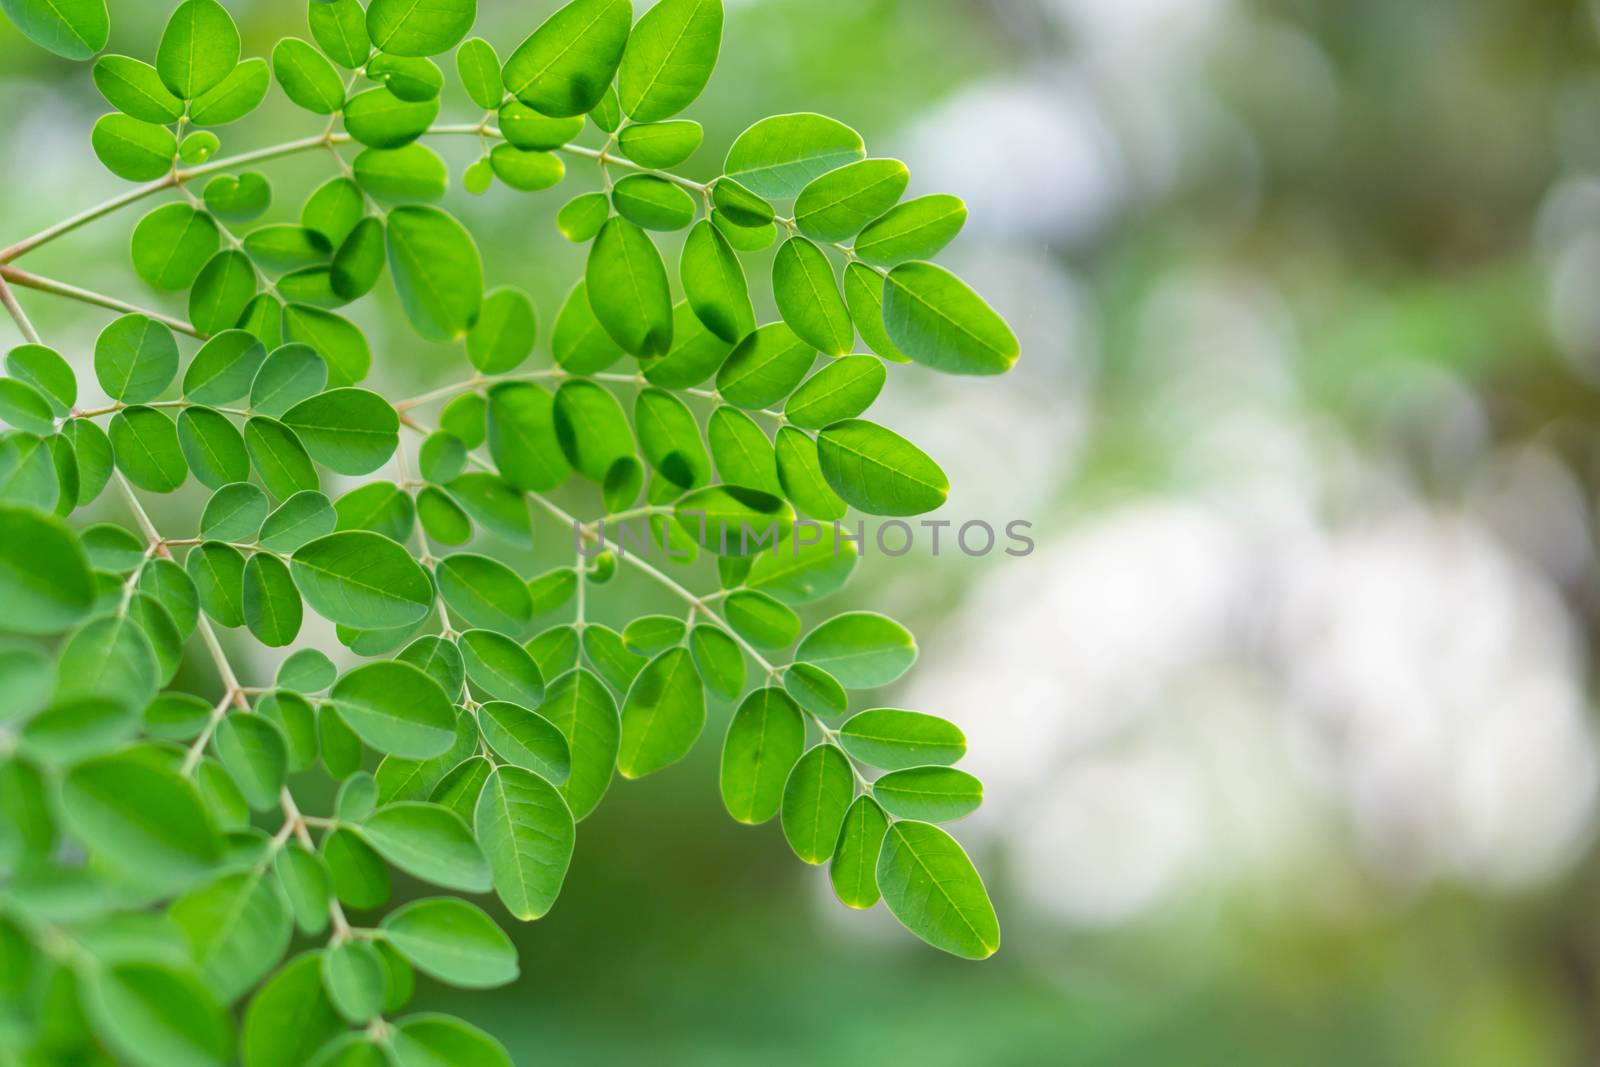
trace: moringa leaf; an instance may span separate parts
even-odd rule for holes
[[[591,110],[601,101],[617,72],[631,28],[632,13],[630,0],[574,0],[555,12],[518,47],[506,61],[503,74],[505,87],[525,105],[553,117],[577,116]]]
[[[980,876],[959,844],[940,828],[916,821],[898,821],[889,825],[877,863],[877,880],[886,906],[909,931],[935,947],[963,958],[984,959],[996,952],[1000,944],[1000,927]]]

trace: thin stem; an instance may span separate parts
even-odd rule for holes
[[[230,170],[247,164],[351,142],[350,134],[335,132],[330,128],[322,134],[214,160],[191,168],[177,169],[167,175],[119,194],[0,250],[0,264],[5,264],[88,223],[161,191],[209,174]],[[593,160],[598,163],[656,175],[690,190],[706,194],[711,186],[668,172],[645,167],[605,151],[569,143],[557,147],[554,151]],[[500,129],[486,123],[438,124],[424,131],[424,135],[465,135],[503,139]]]
[[[110,296],[48,278],[10,266],[0,265],[0,277],[16,285],[125,313],[135,313],[163,323],[172,329],[200,339],[205,339],[206,335],[187,322],[160,312],[144,308]]]
[[[191,168],[176,170],[160,178],[126,191],[55,224],[0,251],[0,264],[8,263],[25,253],[97,219],[163,190],[198,177],[251,163],[292,154],[318,147],[325,142],[336,143],[350,139],[346,134],[329,134],[284,143],[216,160]]]
[[[0,301],[16,323],[23,336],[30,342],[36,344],[42,343],[38,333],[16,299],[14,294],[7,281],[4,273],[0,271]]]

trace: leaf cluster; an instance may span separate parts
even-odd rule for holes
[[[471,990],[508,984],[519,972],[511,942],[473,897],[492,893],[515,920],[538,920],[557,902],[581,824],[614,784],[670,768],[697,744],[716,701],[735,707],[722,747],[720,795],[740,823],[776,822],[802,862],[827,866],[837,898],[852,909],[883,903],[911,932],[941,950],[977,960],[999,948],[999,925],[977,870],[943,825],[982,803],[959,727],[927,713],[858,705],[913,666],[918,646],[903,625],[870,610],[803,619],[853,573],[858,553],[836,530],[806,541],[798,520],[922,514],[944,503],[949,481],[931,456],[866,415],[896,362],[979,376],[1008,370],[1019,349],[1006,323],[954,274],[928,261],[961,232],[966,208],[949,195],[905,199],[907,167],[869,154],[856,131],[820,114],[775,115],[739,134],[717,175],[703,182],[672,171],[701,145],[700,125],[680,117],[712,77],[724,28],[721,0],[660,0],[636,21],[629,0],[572,0],[505,56],[471,32],[474,0],[311,0],[308,33],[244,60],[233,20],[216,0],[182,0],[151,62],[102,54],[92,79],[113,110],[94,124],[92,151],[113,174],[147,184],[115,204],[170,194],[132,227],[130,265],[145,285],[187,295],[187,319],[129,310],[102,329],[91,359],[106,406],[84,407],[70,362],[36,336],[6,354],[0,399],[0,694],[0,1049],[8,1055],[110,1055],[137,1064],[489,1064],[510,1062],[496,1040],[457,1018],[405,1011],[417,972]],[[484,147],[461,181],[536,192],[568,181],[567,159],[593,166],[598,183],[560,210],[560,235],[588,246],[586,268],[555,316],[542,359],[538,312],[522,289],[489,282],[471,231],[442,206],[449,170],[424,137],[470,134]],[[468,376],[423,396],[393,401],[365,387],[373,348],[344,310],[387,276],[415,333],[461,347]],[[108,40],[104,0],[0,0],[25,35],[70,59],[90,59]],[[322,134],[230,160],[216,131],[247,116],[273,87],[328,124]],[[683,615],[641,615],[617,630],[588,619],[587,602],[627,566],[682,598]],[[261,222],[279,191],[255,163],[325,149],[337,172],[306,195],[295,222]],[[620,519],[643,519],[674,566],[713,556],[718,584],[703,593],[614,542]],[[218,638],[220,628],[289,653],[271,680],[241,680]],[[569,566],[525,576],[499,556],[577,530],[585,543]],[[195,482],[206,492],[189,530],[159,532],[140,501]],[[439,124],[446,74],[434,59],[449,52],[473,123]],[[193,648],[212,658],[221,690],[194,694],[174,681]],[[125,497],[132,525],[69,521],[113,486]],[[771,247],[771,321],[759,322],[746,261]],[[388,911],[394,870],[449,891]],[[338,783],[331,812],[304,813],[299,797],[318,776]],[[306,643],[308,612],[334,623],[339,649]],[[557,488],[595,502],[585,521],[549,498]],[[686,230],[673,270],[655,235]],[[335,496],[331,474],[361,481]]]

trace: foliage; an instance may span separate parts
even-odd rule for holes
[[[628,0],[572,0],[505,59],[471,31],[473,0],[312,0],[309,35],[243,61],[234,21],[215,0],[184,0],[173,13],[153,59],[101,55],[93,81],[115,110],[94,125],[92,150],[113,174],[146,184],[0,252],[1,265],[127,203],[176,192],[132,228],[132,268],[152,288],[189,293],[186,322],[5,267],[0,292],[29,342],[9,352],[0,384],[0,489],[0,703],[0,1049],[48,1058],[99,1049],[135,1063],[339,1064],[508,1063],[496,1041],[457,1019],[404,1012],[416,971],[467,989],[502,985],[519,974],[512,943],[481,907],[452,895],[416,900],[383,916],[393,869],[460,894],[495,893],[513,918],[536,920],[556,903],[581,822],[621,775],[651,775],[683,759],[704,730],[709,698],[736,703],[719,774],[726,809],[742,823],[774,820],[804,862],[826,865],[843,904],[887,907],[916,936],[954,955],[983,959],[999,947],[999,926],[976,869],[939,824],[976,809],[982,786],[952,765],[966,750],[960,729],[934,716],[883,708],[849,714],[849,693],[894,683],[918,653],[911,633],[880,613],[841,613],[804,633],[795,608],[837,591],[857,562],[849,541],[803,544],[796,519],[919,514],[942,504],[949,485],[933,458],[863,415],[886,383],[886,360],[975,375],[1006,371],[1018,354],[1006,324],[954,275],[926,262],[959,232],[966,209],[946,195],[904,201],[905,165],[869,158],[858,133],[819,114],[764,118],[735,140],[722,174],[705,183],[669,171],[700,145],[700,126],[679,117],[711,77],[723,33],[721,0],[661,0],[635,23]],[[559,215],[562,236],[589,245],[587,268],[553,323],[553,364],[529,371],[539,316],[520,289],[487,285],[472,234],[437,202],[449,175],[423,135],[475,136],[485,149],[463,183],[540,191],[565,180],[564,156],[596,164],[602,190],[578,194]],[[362,330],[337,310],[371,292],[386,271],[417,334],[460,345],[473,370],[459,383],[395,403],[361,386],[375,358]],[[123,310],[100,334],[91,361],[108,406],[83,408],[72,366],[34,334],[8,286],[26,284]],[[3,1],[22,32],[63,57],[86,60],[106,44],[109,22],[102,0]],[[216,160],[221,127],[260,105],[273,79],[296,106],[328,118],[321,134]],[[586,604],[620,565],[634,567],[683,600],[685,617],[642,615],[618,632],[586,620]],[[334,624],[348,669],[303,643],[266,684],[241,681],[214,628],[241,628],[270,649],[300,642],[308,610]],[[255,225],[275,193],[254,163],[319,149],[338,167],[292,222]],[[619,519],[646,520],[663,550],[716,555],[720,588],[700,594],[613,540]],[[571,567],[528,577],[468,543],[530,545],[538,512],[581,543]],[[139,497],[176,491],[192,477],[209,492],[192,537],[157,531]],[[742,258],[783,237],[771,273],[780,320],[758,325]],[[438,124],[444,75],[432,57],[450,51],[476,123]],[[174,684],[194,637],[215,665],[221,692],[193,694]],[[64,521],[115,483],[134,527]],[[583,522],[545,495],[575,478],[593,485],[599,513]],[[678,274],[681,301],[651,231],[688,230]],[[302,812],[303,785],[324,774],[339,784],[331,812]],[[326,496],[327,473],[363,479],[391,465],[400,475]],[[590,124],[604,135],[598,148],[576,142]],[[186,360],[175,333],[201,341]],[[419,413],[442,403],[435,430]]]

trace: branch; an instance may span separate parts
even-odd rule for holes
[[[48,278],[0,263],[0,278],[16,285],[125,313],[137,313],[162,323],[174,330],[202,340],[208,336],[186,321],[123,301],[117,298]]]

